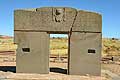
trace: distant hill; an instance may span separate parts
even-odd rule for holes
[[[12,36],[0,35],[0,39],[7,39],[14,38]]]

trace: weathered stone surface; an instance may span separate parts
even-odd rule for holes
[[[101,28],[102,24],[102,18],[100,14],[91,12],[84,11],[80,10],[81,11],[78,11],[75,22],[72,29],[74,31],[82,31],[95,32],[101,32],[102,30],[102,26]]]
[[[101,32],[102,28],[101,29],[102,23],[102,19],[100,14],[86,11],[79,10],[77,11],[76,9],[70,8],[56,7],[58,8],[49,8],[45,7],[47,8],[36,8],[36,11],[35,9],[29,10],[16,10],[15,13],[15,26],[18,26],[14,28],[16,29],[14,30],[33,30],[50,31],[70,31],[71,29],[71,27],[73,27],[72,31],[84,31],[97,32]],[[61,22],[56,22],[54,19],[55,16],[54,15],[56,9],[61,9],[65,10],[63,11],[64,17],[63,15],[64,20]],[[75,19],[75,23],[74,21]]]
[[[16,63],[17,69],[16,71],[18,72],[31,73],[49,73],[49,34],[48,34],[45,32],[15,32],[15,43],[19,44],[18,45],[17,54],[17,59]],[[31,50],[28,52],[23,51],[23,48],[28,48]]]
[[[68,74],[75,74],[84,75],[88,74],[95,75],[100,75],[100,71],[101,67],[100,67],[101,47],[101,42],[102,36],[101,38],[102,26],[102,18],[100,14],[93,12],[86,11],[73,9],[74,8],[60,7],[45,7],[41,8],[28,9],[20,10],[15,10],[14,19],[15,40],[16,41],[14,42],[18,44],[17,55],[17,72],[37,73],[48,73],[49,71],[49,34],[54,33],[64,33],[71,34],[69,40],[70,41],[68,55],[69,53],[69,62]]]
[[[72,26],[73,22],[76,12],[76,10],[71,8],[40,8],[36,9],[36,11],[19,10],[16,10],[15,13],[15,30],[33,30],[48,31],[70,31],[70,30]],[[65,20],[61,22],[58,22],[54,21],[54,17],[53,12],[54,12],[53,10],[56,9],[63,9],[65,10],[64,14],[64,18]]]
[[[101,54],[101,33],[84,33],[76,32],[72,32],[72,34],[70,40],[70,61],[69,70],[70,74],[79,74],[83,75],[87,74],[96,75],[100,75],[101,71],[100,59],[101,57],[100,58]],[[94,52],[88,53],[88,50],[95,50],[95,54]]]

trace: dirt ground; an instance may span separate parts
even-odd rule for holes
[[[103,69],[108,70],[120,76],[120,64],[102,64]]]
[[[22,73],[14,73],[9,71],[9,70],[6,72],[5,73],[2,69],[0,72],[0,80],[111,80],[107,78],[106,79],[106,75],[98,76],[94,76],[88,75],[84,76],[78,75],[67,75],[66,72],[68,66],[66,62],[67,62],[67,59],[65,59],[61,61],[58,60],[58,62],[56,58],[55,60],[57,61],[54,61],[54,59],[50,58],[50,62],[49,64],[51,73],[50,71],[49,74],[38,74]],[[15,67],[16,65],[16,55],[12,54],[8,55],[8,52],[5,56],[5,54],[1,54],[0,57],[0,67],[6,67],[4,66]],[[64,72],[59,72],[59,73],[54,71],[53,69],[55,68],[59,68],[57,69],[61,68],[63,71]],[[104,68],[107,68],[109,66],[107,65],[103,65],[106,66],[107,66],[107,67]]]
[[[72,75],[56,74],[32,74],[18,73],[4,72],[0,72],[0,77],[1,79],[0,80],[107,80],[109,79],[105,79],[104,77],[88,76],[84,76]]]
[[[69,75],[61,73],[51,72],[48,74],[37,74],[23,73],[18,73],[8,72],[10,71],[6,72],[0,71],[0,80],[110,80],[108,79],[103,76],[102,77],[100,76],[92,76],[88,75],[84,76],[76,75]],[[57,63],[51,62],[50,65],[50,67],[58,67],[58,65],[60,69],[61,68],[66,69],[67,67],[67,63]],[[17,64],[14,62],[2,62],[4,63],[0,63],[1,66],[14,66]]]

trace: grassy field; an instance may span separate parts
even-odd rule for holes
[[[116,56],[120,56],[120,40],[119,39],[115,39],[106,38],[102,39],[102,55],[104,56],[105,55]]]
[[[120,57],[120,40],[118,39],[104,38],[102,40],[102,53],[103,57],[105,55],[114,55],[112,56],[116,55],[119,55]],[[50,53],[53,54],[59,54],[64,55],[68,53],[68,42],[67,38],[51,38],[50,41]],[[14,38],[4,39],[1,38],[0,41],[0,51],[15,51],[17,47],[18,46],[14,44],[13,39]]]
[[[0,51],[15,51],[17,47],[18,46],[14,44],[13,39],[14,38],[4,39],[1,38],[0,41]]]
[[[65,55],[68,53],[68,42],[67,38],[59,39],[53,38],[51,39],[50,40],[50,54],[54,54]]]

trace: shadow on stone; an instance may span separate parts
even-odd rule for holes
[[[0,71],[2,71],[7,72],[7,71],[16,73],[16,66],[0,66]]]
[[[65,74],[67,74],[67,69],[64,69],[55,67],[51,67],[50,70],[50,72],[60,73]]]

